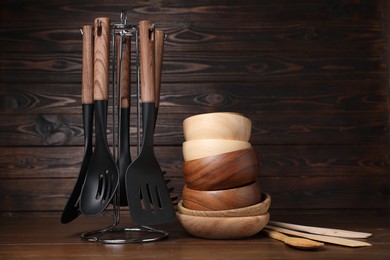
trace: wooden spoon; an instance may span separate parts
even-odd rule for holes
[[[305,250],[314,250],[320,248],[324,246],[324,243],[319,242],[308,239],[288,236],[281,233],[273,230],[263,229],[263,233],[270,237],[283,242],[288,245],[298,249]]]

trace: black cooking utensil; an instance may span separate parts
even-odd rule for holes
[[[155,104],[155,123],[156,125],[159,108],[160,100],[161,81],[162,67],[163,58],[164,44],[165,33],[161,30],[156,29],[155,32],[155,97],[156,95]]]
[[[155,156],[153,144],[154,127],[155,119],[155,79],[154,30],[152,21],[141,21],[139,25],[140,41],[141,96],[143,129],[143,136],[141,149],[139,155],[130,165],[127,170],[126,177],[126,181],[127,199],[129,206],[132,222],[141,225],[150,225],[166,223],[174,220],[175,214],[169,192],[162,174],[160,166]]]
[[[154,127],[156,126],[159,109],[160,102],[161,80],[162,71],[163,57],[164,48],[165,36],[165,32],[161,30],[157,29],[155,31],[155,93],[156,98],[155,103],[155,118]],[[170,179],[166,179],[165,177],[166,173],[167,172],[163,171],[162,174],[164,177],[165,181],[167,185],[170,183]],[[174,205],[178,199],[177,195],[176,197],[170,197]],[[169,191],[171,194],[174,189],[173,187],[169,188]]]
[[[107,127],[107,117],[109,73],[110,25],[110,18],[96,18],[94,25],[94,92],[95,124],[95,149],[93,153],[81,194],[80,203],[80,209],[83,214],[88,215],[96,215],[102,212],[108,206],[116,192],[119,182],[119,172],[108,145],[106,133]]]
[[[79,199],[92,154],[93,111],[93,27],[89,25],[85,25],[82,29],[82,41],[83,45],[82,54],[82,110],[84,134],[84,155],[77,180],[73,190],[65,206],[61,216],[61,223],[65,224],[70,222],[77,218],[81,214],[79,204]]]
[[[119,126],[119,155],[118,159],[119,179],[119,206],[128,206],[127,200],[125,178],[127,169],[131,162],[129,134],[130,120],[130,86],[131,48],[131,38],[127,36],[123,37],[117,36],[116,40],[117,58],[117,86],[121,88],[117,93],[120,93],[120,108],[119,115],[120,113]]]

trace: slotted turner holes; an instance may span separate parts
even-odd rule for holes
[[[103,181],[103,185],[104,189],[102,192],[101,204],[105,203],[109,196],[110,196],[111,190],[111,185],[112,181],[111,180],[112,176],[107,168],[104,173]]]
[[[159,187],[157,186],[155,186],[155,193],[157,198],[158,208],[161,209],[163,208],[162,202],[160,198],[160,194]]]
[[[104,174],[102,173],[100,173],[98,177],[99,178],[98,183],[98,187],[96,192],[95,199],[98,200],[101,198],[103,190],[104,184]]]
[[[149,184],[144,185],[146,186],[147,194],[148,201],[146,202],[149,204],[149,208],[153,213],[155,210],[152,194],[153,195]]]

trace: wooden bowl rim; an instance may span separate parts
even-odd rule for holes
[[[183,200],[180,200],[178,204],[178,211],[182,214],[195,216],[222,217],[242,217],[248,215],[240,215],[244,212],[253,212],[254,215],[258,215],[265,214],[269,210],[271,202],[271,197],[267,192],[262,192],[262,196],[264,199],[259,203],[249,206],[235,209],[210,211],[208,210],[194,210],[183,207]]]
[[[184,161],[189,161],[226,153],[236,151],[249,149],[253,145],[249,141],[245,141],[228,139],[221,139],[211,138],[209,139],[199,139],[184,141],[182,144],[182,150]],[[215,149],[213,148],[213,153],[208,151],[205,155],[203,150],[201,155],[198,154],[201,152],[193,152],[194,146],[199,149],[199,145],[205,146],[210,149],[211,146],[218,147],[216,150],[219,152],[215,153]],[[228,144],[222,149],[223,143]],[[216,146],[216,143],[220,143],[218,146]],[[226,150],[221,152],[219,150]],[[228,147],[228,149],[225,148]]]
[[[252,121],[241,113],[235,112],[211,112],[209,113],[204,113],[193,115],[188,117],[183,120],[183,125],[188,123],[189,121],[194,119],[196,118],[213,116],[224,115],[229,115],[233,117],[238,117],[248,121],[250,122]]]
[[[186,215],[178,212],[176,214],[177,218],[182,227],[190,234],[196,237],[211,239],[240,239],[250,237],[258,233],[265,227],[268,222],[270,218],[270,214],[267,212],[264,214],[254,216],[238,217],[207,217]],[[220,222],[219,228],[224,227],[224,230],[212,229],[210,225],[212,225],[216,222]],[[195,221],[195,225],[187,225],[186,220],[191,220]],[[248,226],[248,222],[253,222],[253,226],[252,224]],[[236,228],[230,229],[228,228],[232,226]],[[221,225],[221,221],[223,222]]]
[[[245,149],[243,149],[237,150],[219,154],[213,155],[212,155],[205,157],[195,159],[184,161],[183,162],[183,167],[185,165],[198,163],[204,161],[213,161],[221,159],[218,157],[224,157],[228,156],[233,153],[256,153],[256,157],[257,155],[256,151],[253,146],[250,147]],[[222,139],[217,139],[220,140],[224,140]]]

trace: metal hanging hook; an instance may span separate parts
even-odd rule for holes
[[[101,36],[102,32],[102,24],[100,19],[98,19],[97,22],[97,36]]]
[[[155,22],[154,21],[149,29],[150,32],[153,32],[154,31],[156,26]]]
[[[120,16],[121,24],[126,25],[127,23],[127,10],[122,10]]]

